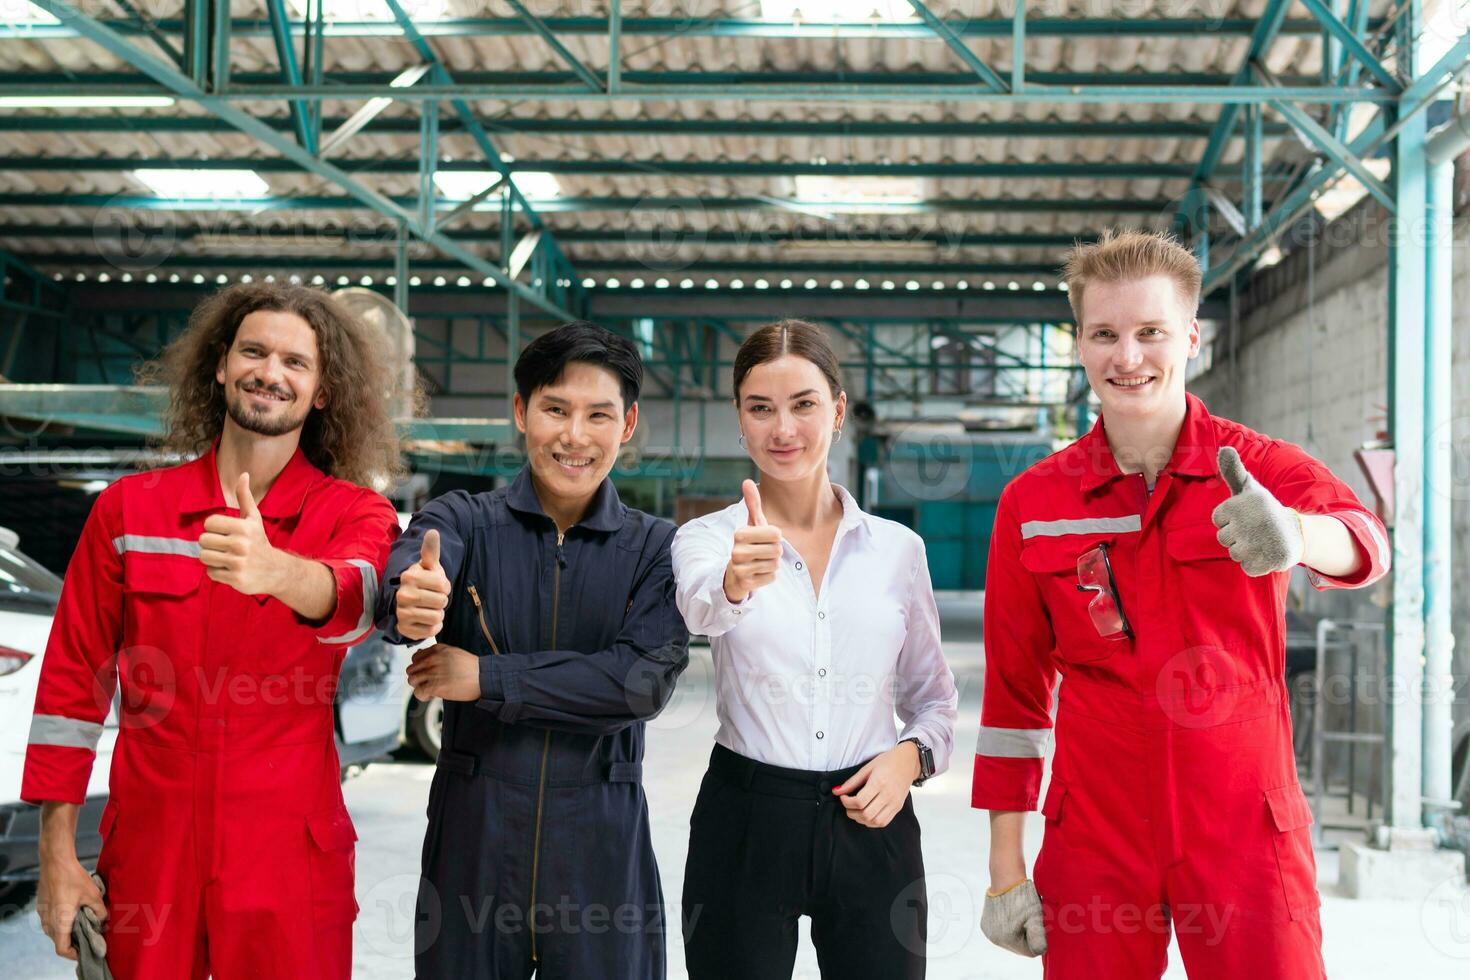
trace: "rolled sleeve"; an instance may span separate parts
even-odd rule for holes
[[[1308,567],[1308,579],[1316,589],[1359,588],[1373,584],[1387,574],[1391,566],[1391,548],[1386,528],[1374,513],[1364,506],[1352,489],[1323,463],[1298,446],[1281,440],[1273,440],[1243,459],[1265,488],[1284,505],[1304,514],[1333,517],[1344,525],[1353,539],[1362,562],[1358,571],[1349,576],[1329,576]]]
[[[1329,576],[1309,568],[1308,577],[1312,585],[1320,591],[1338,588],[1358,588],[1372,584],[1384,576],[1391,567],[1391,551],[1386,530],[1376,516],[1365,510],[1344,510],[1324,514],[1338,520],[1347,528],[1357,547],[1362,563],[1357,572],[1350,576],[1342,577]]]
[[[371,631],[376,607],[379,578],[399,529],[396,512],[386,499],[369,490],[361,490],[353,503],[347,507],[323,553],[314,559],[329,568],[334,577],[336,602],[332,613],[324,620],[306,622],[320,643],[349,644],[359,641]]]

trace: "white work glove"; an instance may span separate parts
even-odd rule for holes
[[[1253,478],[1243,464],[1235,448],[1226,446],[1218,450],[1218,470],[1231,491],[1231,497],[1216,507],[1212,514],[1213,523],[1219,528],[1217,538],[1249,576],[1255,577],[1288,570],[1301,561],[1304,553],[1304,533],[1299,514],[1283,505]]]
[[[997,895],[987,891],[981,918],[981,929],[986,938],[999,947],[1029,958],[1045,954],[1047,947],[1041,900],[1030,878],[1025,880]]]

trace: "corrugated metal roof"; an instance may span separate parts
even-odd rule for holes
[[[1158,202],[1158,208],[1085,213],[1001,211],[816,217],[781,209],[724,210],[721,198],[788,199],[795,193],[791,176],[689,176],[664,172],[658,164],[670,161],[764,161],[854,163],[1174,164],[1190,168],[1204,151],[1205,138],[1105,137],[1081,138],[829,135],[550,133],[517,131],[517,123],[555,118],[826,122],[1128,121],[1213,123],[1219,109],[1212,105],[742,101],[735,90],[729,100],[690,102],[477,101],[474,108],[502,153],[519,160],[634,160],[650,164],[644,173],[559,175],[564,198],[692,199],[677,210],[618,207],[544,214],[549,229],[570,234],[564,249],[575,262],[610,263],[655,254],[669,270],[700,262],[767,263],[775,275],[790,261],[925,261],[962,267],[987,263],[1056,264],[1063,246],[949,246],[955,235],[1022,234],[1069,236],[1114,223],[1167,227],[1189,182],[1188,177],[927,177],[924,198],[957,203],[979,199]],[[624,35],[622,64],[625,72],[883,72],[900,79],[908,73],[965,71],[940,39],[710,37],[688,30],[660,37]],[[1206,73],[1232,76],[1247,51],[1247,36],[1031,36],[1026,47],[1028,72]],[[208,115],[197,106],[179,104],[168,110],[94,110],[137,120],[136,132],[0,132],[0,156],[140,159],[268,158],[275,154],[239,133],[150,131],[154,120]],[[525,33],[466,37],[430,36],[429,42],[451,72],[563,72],[566,66],[546,43]],[[0,40],[0,73],[82,75],[130,70],[98,46],[79,40]],[[322,223],[384,229],[386,220],[358,207],[350,210],[282,210],[261,213],[182,211],[155,218],[179,228],[308,228]],[[1267,0],[1209,3],[1048,0],[1030,16],[1152,18],[1183,15],[1254,19]],[[26,170],[4,172],[4,190],[21,194],[139,195],[148,191],[127,172]],[[420,61],[406,40],[381,37],[328,37],[324,47],[326,72],[394,73]],[[370,130],[354,137],[332,160],[351,173],[377,162],[416,160],[418,135]],[[622,5],[624,17],[747,18],[756,15],[753,0],[671,3],[664,0],[630,0]],[[106,206],[6,206],[2,224],[83,229],[112,221]],[[1321,70],[1321,36],[1295,34],[1277,39],[1265,61],[1277,76],[1316,76]],[[280,70],[268,36],[233,37],[231,53],[234,77]],[[93,243],[74,234],[49,237],[0,235],[0,247],[24,255],[88,254]],[[339,196],[328,180],[305,173],[268,173],[272,196]],[[931,3],[932,10],[949,19],[1010,17],[1010,3]],[[600,71],[609,59],[606,37],[568,34],[561,39],[571,52]],[[1003,74],[1009,68],[1010,38],[971,37],[971,50]],[[416,175],[361,173],[361,181],[384,194],[414,197]],[[624,232],[670,227],[694,231],[687,246],[649,246]],[[511,8],[499,2],[447,0],[452,16],[512,17]],[[481,159],[470,137],[447,131],[439,137],[442,157],[459,161]],[[604,5],[541,2],[534,11],[545,17],[605,16]],[[452,226],[455,232],[494,231],[497,213],[470,214]],[[1237,140],[1224,153],[1222,183],[1230,187],[1243,151]],[[1306,155],[1293,140],[1266,144],[1277,163]],[[284,102],[240,103],[258,116],[283,120]],[[179,17],[182,2],[141,3],[152,18]],[[235,17],[266,19],[263,1],[234,2]],[[353,246],[354,255],[391,262],[387,244]],[[381,119],[417,119],[417,104],[397,103]],[[349,116],[360,103],[326,102],[325,117]],[[853,232],[882,226],[883,242],[852,240]],[[211,248],[184,241],[175,256],[211,255]],[[1371,3],[1372,16],[1384,16],[1391,4]],[[768,241],[768,234],[805,239],[800,243]],[[944,275],[912,276],[924,284]],[[1289,16],[1307,16],[1298,3]]]

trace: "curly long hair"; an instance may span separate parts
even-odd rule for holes
[[[319,350],[320,385],[327,398],[324,408],[310,410],[302,429],[300,444],[307,458],[326,474],[380,491],[406,477],[401,443],[390,412],[390,401],[403,387],[391,364],[386,341],[375,328],[354,316],[324,291],[300,285],[272,282],[253,282],[226,287],[209,297],[192,312],[187,329],[155,359],[138,370],[139,383],[167,385],[170,394],[161,449],[189,456],[205,453],[222,431],[226,412],[225,392],[216,379],[216,370],[232,344],[242,320],[251,313],[261,311],[292,313],[306,321],[315,332]]]

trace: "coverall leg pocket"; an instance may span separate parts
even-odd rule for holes
[[[357,836],[345,806],[311,813],[305,818],[310,840],[308,854],[311,904],[309,921],[303,924],[310,930],[318,955],[319,977],[346,980],[350,976],[352,949],[352,926],[358,911],[354,893],[355,843]]]
[[[1282,881],[1285,903],[1291,919],[1298,920],[1311,913],[1321,905],[1315,881],[1315,862],[1309,828],[1313,821],[1312,814],[1299,784],[1294,783],[1266,791],[1266,801],[1272,823],[1274,844]]]

